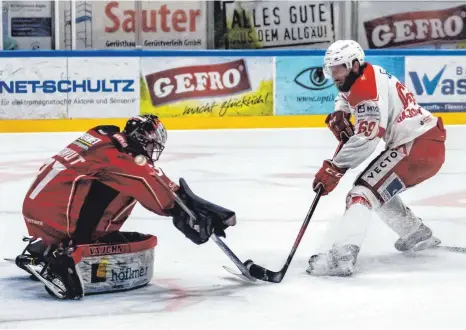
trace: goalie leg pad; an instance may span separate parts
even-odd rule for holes
[[[85,294],[100,293],[104,293],[134,289],[147,285],[151,280],[153,276],[154,266],[154,249],[157,244],[157,237],[150,235],[141,235],[142,240],[122,243],[102,243],[83,245],[78,245],[73,255],[77,272],[83,284]]]

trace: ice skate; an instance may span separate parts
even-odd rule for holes
[[[16,257],[15,264],[20,268],[31,274],[30,278],[43,283],[48,293],[60,299],[78,299],[82,298],[83,294],[82,284],[77,274],[73,259],[70,254],[74,248],[63,248],[61,245],[52,251],[52,246],[46,247],[41,241],[26,237],[22,240],[29,243],[22,253]]]
[[[309,266],[306,271],[308,274],[316,276],[339,276],[343,277],[350,276],[354,273],[354,266],[356,262],[359,251],[359,247],[355,245],[345,245],[341,247],[334,246],[328,253],[324,253],[311,256],[309,262]]]
[[[38,281],[37,277],[32,273],[31,268],[35,270],[38,274],[41,272],[44,266],[44,255],[46,252],[46,248],[43,244],[42,241],[27,237],[23,237],[23,242],[28,242],[28,244],[21,254],[16,257],[14,261],[17,266],[32,275],[29,277],[33,280]]]
[[[438,245],[442,242],[438,238],[434,237],[430,228],[421,223],[421,226],[413,233],[404,239],[400,238],[395,243],[395,247],[398,251],[405,252],[416,252],[430,248]]]
[[[40,275],[39,279],[45,286],[46,291],[51,295],[61,299],[80,299],[84,296],[83,285],[76,271],[75,265],[71,257],[62,255],[55,258]]]

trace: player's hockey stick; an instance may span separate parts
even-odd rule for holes
[[[247,260],[245,264],[250,274],[257,279],[264,281],[276,283],[280,283],[283,279],[295,254],[305,232],[308,226],[321,196],[322,192],[322,188],[320,188],[316,195],[312,204],[307,214],[303,224],[300,230],[289,255],[284,265],[280,271],[276,272],[267,269],[254,263],[252,260]]]
[[[435,246],[430,248],[430,249],[434,249],[443,250],[451,252],[462,253],[466,254],[466,248],[464,247],[451,246],[447,246],[439,245],[440,246]]]
[[[276,272],[267,269],[254,263],[252,260],[247,260],[245,264],[250,274],[257,279],[264,281],[275,283],[280,283],[283,279],[295,254],[305,232],[308,226],[322,194],[324,189],[321,186],[318,190],[316,195],[306,216],[303,224],[300,230],[289,255],[284,265],[280,271]],[[344,143],[340,142],[335,152],[334,157],[342,148]]]

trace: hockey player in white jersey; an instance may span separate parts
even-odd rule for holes
[[[398,234],[399,238],[395,243],[395,248],[400,251],[418,251],[440,244],[439,240],[432,235],[432,231],[408,208],[404,204],[399,195],[403,191],[432,177],[439,171],[445,160],[445,147],[446,133],[441,118],[436,117],[416,103],[414,96],[397,78],[390,74],[382,67],[365,62],[363,50],[357,42],[350,40],[338,40],[329,47],[324,58],[324,72],[327,77],[331,77],[340,92],[335,102],[335,110],[326,118],[326,123],[343,146],[331,160],[325,160],[315,177],[312,188],[316,191],[323,189],[323,195],[330,193],[336,186],[347,170],[356,168],[372,154],[381,140],[385,140],[386,148],[357,178],[347,196],[346,209],[342,217],[327,236],[332,245],[322,253],[311,256],[307,272],[312,275],[348,276],[353,274],[356,260],[374,211],[392,230]],[[349,119],[354,116],[354,126]]]

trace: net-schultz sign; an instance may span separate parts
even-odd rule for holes
[[[368,42],[370,48],[384,48],[433,43],[437,43],[466,40],[466,5],[440,10],[423,11],[400,13],[388,16],[377,18],[363,23]]]
[[[226,26],[225,36],[226,40],[226,48],[264,48],[294,46],[317,45],[322,47],[334,41],[333,16],[333,5],[328,2],[321,2],[301,1],[297,2],[253,1],[234,1],[224,3],[224,19]]]

